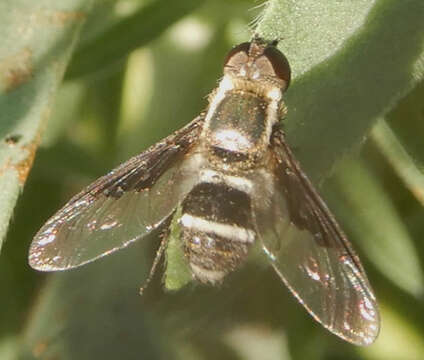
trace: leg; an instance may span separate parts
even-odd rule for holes
[[[156,270],[157,266],[159,263],[163,253],[167,246],[169,235],[169,229],[168,227],[160,234],[161,240],[160,245],[156,253],[156,255],[149,273],[148,277],[139,291],[140,295],[143,295],[144,290],[146,289],[150,282]]]

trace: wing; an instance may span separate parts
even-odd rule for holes
[[[190,174],[180,168],[185,154],[195,145],[203,125],[203,117],[198,117],[185,127],[137,156],[132,158],[108,174],[100,178],[74,197],[45,224],[36,235],[30,247],[29,262],[33,268],[44,271],[65,270],[90,262],[124,247],[148,234],[170,216],[178,204],[192,187]]]
[[[272,137],[270,154],[274,168],[273,173],[263,172],[256,193],[253,199],[253,207],[255,226],[263,247],[275,270],[297,299],[318,322],[335,334],[348,341],[360,345],[372,344],[379,332],[379,315],[376,300],[359,259],[331,213],[302,170],[286,144],[282,130],[275,130]]]

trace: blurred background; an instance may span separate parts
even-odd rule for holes
[[[182,7],[158,1],[104,0],[96,2],[88,16],[59,92],[32,169],[15,210],[0,259],[0,359],[240,359],[392,359],[407,360],[424,359],[424,309],[423,288],[424,180],[422,171],[424,162],[424,84],[419,82],[398,102],[380,107],[390,112],[376,120],[353,154],[341,156],[321,184],[322,193],[358,251],[377,296],[382,316],[382,329],[379,339],[371,347],[359,348],[344,342],[325,330],[306,313],[266,264],[249,263],[218,288],[190,284],[175,292],[165,291],[161,285],[161,269],[141,298],[138,293],[152,262],[158,239],[154,236],[102,260],[69,273],[42,274],[30,269],[27,263],[27,251],[32,238],[41,225],[73,195],[101,175],[191,121],[207,104],[206,97],[216,85],[222,73],[222,63],[226,53],[233,45],[251,38],[250,26],[264,8],[260,3],[244,0],[184,1]]]

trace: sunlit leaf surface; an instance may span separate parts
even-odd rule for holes
[[[421,0],[403,2],[382,0],[378,1],[331,2],[307,0],[301,1],[276,0],[271,1],[257,30],[262,37],[281,40],[279,48],[285,52],[289,61],[293,64],[294,81],[287,95],[288,114],[287,125],[289,139],[313,178],[319,179],[326,175],[337,159],[344,153],[361,142],[368,131],[380,115],[384,114],[422,79],[424,55],[422,45],[424,38],[424,5]]]

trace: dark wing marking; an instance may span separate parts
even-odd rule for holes
[[[198,117],[185,127],[138,155],[132,158],[96,181],[74,197],[45,224],[35,236],[31,245],[29,255],[29,263],[33,268],[44,271],[64,270],[85,264],[124,247],[146,235],[159,226],[172,212],[194,185],[190,183],[192,177],[180,169],[185,154],[196,144],[203,125],[203,117]]]
[[[359,345],[367,345],[374,341],[379,331],[379,314],[375,298],[359,259],[353,250],[349,242],[325,204],[304,173],[285,142],[282,130],[275,130],[272,137],[270,155],[275,168],[273,173],[263,172],[253,199],[253,208],[256,230],[266,253],[277,273],[298,300],[316,320],[332,332],[346,340]]]

